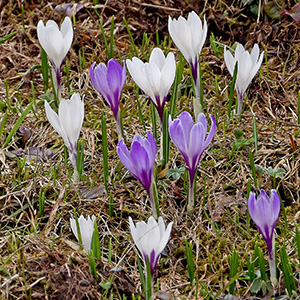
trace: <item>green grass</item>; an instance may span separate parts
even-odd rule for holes
[[[120,61],[135,56],[147,62],[154,46],[161,47],[165,52],[176,51],[177,68],[175,81],[169,93],[164,114],[163,165],[157,161],[155,177],[159,210],[166,223],[174,222],[170,240],[160,259],[154,274],[154,291],[162,291],[174,295],[174,299],[217,299],[229,293],[240,299],[251,297],[263,298],[272,288],[269,278],[268,255],[266,245],[247,213],[247,200],[251,191],[277,189],[281,197],[281,213],[276,226],[277,266],[282,288],[275,286],[273,291],[280,297],[292,297],[299,288],[298,278],[300,241],[297,224],[299,207],[298,171],[299,161],[298,146],[291,148],[289,135],[294,136],[297,143],[300,105],[297,76],[288,68],[296,65],[298,44],[286,31],[290,41],[296,44],[292,47],[278,35],[284,45],[265,39],[265,61],[259,76],[255,77],[248,90],[251,107],[246,104],[240,121],[233,120],[232,115],[235,82],[223,67],[223,45],[233,44],[235,36],[228,38],[212,33],[209,46],[208,37],[201,56],[202,94],[206,116],[211,113],[216,117],[218,128],[213,142],[204,155],[195,180],[196,207],[190,213],[186,212],[188,180],[183,157],[168,138],[168,113],[173,119],[184,110],[192,112],[192,83],[186,62],[164,30],[142,32],[133,16],[115,14],[107,24],[106,16],[116,8],[101,7],[97,0],[93,2],[96,8],[84,7],[88,13],[85,21],[77,13],[72,47],[63,66],[62,79],[62,96],[67,99],[76,90],[85,96],[85,118],[78,148],[78,170],[81,176],[79,182],[74,183],[67,150],[62,140],[49,124],[45,115],[43,101],[53,102],[55,97],[49,89],[49,66],[45,52],[35,58],[30,52],[32,40],[37,44],[32,20],[60,18],[47,7],[29,11],[26,3],[14,13],[11,6],[14,1],[4,6],[4,12],[14,31],[4,30],[0,42],[8,52],[7,57],[24,59],[2,76],[4,84],[0,88],[0,138],[2,147],[0,153],[0,275],[3,292],[8,299],[23,298],[33,299],[40,291],[42,299],[55,295],[55,286],[64,288],[64,280],[55,281],[56,276],[69,279],[74,286],[79,300],[84,283],[89,282],[89,289],[85,291],[90,299],[143,299],[147,288],[144,266],[138,256],[129,232],[128,219],[129,215],[137,221],[146,221],[151,214],[150,204],[142,186],[120,163],[116,151],[118,140],[113,116],[94,91],[88,77],[88,70],[92,61],[103,62],[118,55]],[[124,137],[129,142],[136,133],[145,136],[146,131],[153,132],[158,141],[161,137],[156,109],[127,75],[121,101]],[[91,256],[80,249],[70,230],[69,218],[74,212],[80,215],[97,215]],[[237,10],[234,19],[222,4],[206,4],[205,15],[225,16],[235,25],[230,27],[233,32],[243,24],[243,14],[250,13],[230,3]],[[245,37],[252,43],[254,27],[243,27]],[[275,26],[292,26],[283,19]],[[28,154],[37,151],[37,157],[31,160]],[[11,65],[10,59],[3,58],[3,64]],[[160,7],[160,19],[167,13]],[[22,133],[22,127],[26,128],[31,136]],[[151,6],[142,6],[148,12]],[[271,114],[276,115],[276,123]]]

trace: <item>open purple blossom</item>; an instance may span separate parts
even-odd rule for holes
[[[109,59],[107,66],[103,63],[101,63],[95,67],[95,62],[91,65],[90,70],[90,77],[93,84],[97,91],[101,93],[102,96],[110,107],[114,115],[114,117],[117,123],[117,127],[119,135],[122,136],[119,111],[119,106],[122,89],[124,85],[126,77],[126,68],[124,62],[123,68],[115,59]]]
[[[166,228],[165,224],[162,217],[159,217],[157,222],[151,215],[147,223],[143,221],[141,222],[137,222],[136,225],[133,222],[131,217],[129,217],[129,222],[131,234],[136,245],[143,259],[146,271],[147,265],[147,256],[149,259],[150,266],[151,272],[151,276],[153,277],[154,270],[161,254],[167,244],[169,240],[173,222],[170,222]]]
[[[256,200],[255,193],[251,192],[249,198],[248,203],[248,207],[249,213],[253,221],[256,225],[263,237],[266,242],[270,259],[271,281],[274,277],[276,279],[275,254],[273,236],[276,223],[279,217],[280,207],[280,200],[279,196],[276,191],[272,189],[269,197],[263,189],[262,189],[259,195]]]
[[[236,63],[238,64],[237,76],[235,86],[238,96],[238,102],[237,115],[240,116],[242,110],[243,104],[243,98],[246,91],[249,85],[261,66],[263,58],[263,52],[259,53],[259,48],[257,44],[255,44],[251,52],[246,51],[242,45],[238,43],[233,56],[229,50],[226,50],[226,46],[224,49],[224,57],[225,63],[230,74],[233,76]]]
[[[166,58],[163,52],[160,48],[154,48],[151,53],[149,63],[143,63],[139,58],[135,57],[131,60],[127,59],[126,61],[127,67],[131,76],[135,82],[149,97],[157,109],[160,119],[162,125],[164,108],[168,92],[174,80],[176,71],[176,64],[174,54],[170,52]]]
[[[207,23],[204,16],[203,23],[197,14],[193,11],[189,13],[187,20],[181,16],[177,19],[172,19],[169,15],[168,25],[168,29],[171,37],[173,41],[185,58],[188,63],[190,64],[195,87],[196,98],[200,101],[200,87],[199,68],[198,57],[203,47],[207,34]]]
[[[120,159],[122,163],[131,173],[135,178],[139,180],[148,193],[154,214],[157,215],[156,209],[153,197],[152,185],[153,175],[153,170],[156,156],[157,148],[155,139],[151,133],[147,132],[147,138],[143,139],[140,135],[135,135],[133,139],[130,152],[125,144],[123,139],[120,140],[117,147],[117,152]]]
[[[197,122],[194,124],[192,117],[188,112],[182,112],[178,118],[172,121],[171,117],[169,117],[169,133],[172,140],[175,145],[181,153],[188,167],[190,187],[189,192],[189,204],[188,208],[191,209],[194,205],[194,182],[196,170],[200,161],[202,155],[211,142],[214,136],[216,129],[216,122],[213,116],[210,115],[211,123],[211,127],[209,132],[207,135],[207,130],[208,124],[205,116],[202,112],[198,115]]]

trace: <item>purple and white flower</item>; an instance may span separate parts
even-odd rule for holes
[[[173,222],[169,223],[166,229],[166,227],[162,217],[159,217],[157,222],[151,215],[147,223],[143,221],[141,222],[137,222],[135,226],[130,216],[129,218],[129,222],[131,234],[136,245],[143,259],[146,270],[147,256],[149,259],[152,277],[157,263],[162,251],[163,251],[167,244],[169,240]]]
[[[131,76],[135,82],[149,97],[157,109],[160,119],[162,125],[163,113],[167,95],[174,80],[176,71],[176,64],[174,54],[170,52],[166,58],[163,52],[160,48],[154,48],[150,56],[149,63],[144,63],[139,59],[137,57],[133,57],[132,60],[127,59],[126,62],[128,70]]]
[[[55,21],[51,20],[48,21],[45,26],[42,20],[39,21],[37,27],[37,33],[38,39],[42,47],[47,54],[52,64],[53,75],[53,80],[57,90],[58,97],[60,100],[60,88],[61,72],[60,74],[62,64],[71,46],[73,39],[73,29],[71,19],[68,17],[66,17],[63,22],[60,29]]]
[[[71,162],[75,170],[77,169],[77,151],[78,141],[84,117],[84,103],[81,99],[79,93],[74,93],[69,100],[61,99],[59,106],[58,114],[52,109],[47,101],[45,101],[45,107],[46,113],[48,120],[52,126],[56,131],[63,139],[65,144],[68,149]]]
[[[204,16],[203,23],[197,14],[193,11],[189,13],[187,20],[181,16],[177,19],[172,19],[169,15],[168,25],[168,29],[171,37],[173,41],[185,58],[188,63],[190,64],[195,87],[196,97],[200,101],[200,87],[199,68],[198,57],[202,49],[206,39],[207,33],[207,23]]]
[[[235,86],[238,96],[238,104],[237,115],[239,116],[241,113],[243,105],[243,101],[244,95],[250,83],[260,68],[262,63],[263,57],[263,52],[259,53],[259,48],[257,44],[255,44],[251,52],[246,51],[242,45],[238,43],[235,50],[234,57],[230,51],[224,48],[224,57],[225,63],[230,74],[233,76],[234,71],[236,63],[238,64],[237,76]]]

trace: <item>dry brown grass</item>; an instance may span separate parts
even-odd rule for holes
[[[252,179],[248,150],[254,148],[253,142],[231,153],[237,127],[243,131],[245,139],[252,137],[252,118],[256,118],[258,133],[258,150],[254,155],[255,164],[264,167],[281,168],[285,170],[285,176],[276,182],[286,210],[287,225],[281,216],[277,226],[278,244],[285,243],[294,260],[299,259],[288,241],[293,241],[295,226],[299,221],[299,127],[297,123],[297,102],[299,87],[299,52],[300,42],[299,25],[289,18],[274,21],[263,14],[258,22],[238,1],[213,1],[153,0],[144,2],[137,0],[107,1],[97,7],[98,16],[91,1],[81,1],[84,7],[76,16],[73,45],[67,57],[69,67],[71,88],[85,95],[86,114],[81,139],[85,141],[85,181],[75,185],[70,181],[70,171],[65,163],[62,141],[48,123],[40,96],[44,93],[40,68],[26,72],[41,62],[36,30],[37,21],[52,19],[59,23],[64,15],[54,10],[55,6],[64,2],[24,1],[24,32],[22,28],[21,1],[0,1],[0,37],[16,31],[14,36],[0,45],[0,101],[9,105],[0,108],[0,121],[8,111],[8,121],[0,140],[2,144],[20,115],[20,111],[32,101],[32,81],[37,101],[36,111],[29,113],[22,125],[26,130],[18,131],[8,146],[0,152],[0,299],[103,299],[105,290],[98,284],[114,276],[112,287],[108,294],[120,299],[124,295],[129,299],[142,294],[135,252],[128,228],[128,216],[140,221],[149,217],[150,209],[145,192],[133,177],[126,173],[116,155],[117,136],[112,115],[90,83],[88,69],[92,62],[108,62],[98,20],[101,18],[108,37],[113,14],[115,19],[115,55],[122,61],[133,50],[123,21],[125,16],[137,45],[141,44],[144,31],[151,36],[151,48],[155,43],[155,31],[158,30],[161,40],[168,34],[167,25],[168,15],[175,17],[193,10],[207,17],[209,31],[225,45],[232,45],[237,40],[250,49],[256,42],[267,49],[268,63],[264,62],[259,75],[255,77],[249,89],[246,110],[238,126],[232,122],[226,128],[228,98],[230,78],[221,55],[217,57],[207,40],[201,55],[205,84],[212,87],[206,90],[207,111],[213,114],[215,103],[218,120],[218,129],[209,152],[204,157],[198,172],[197,193],[197,206],[190,214],[186,213],[186,196],[182,178],[174,180],[163,177],[158,181],[161,209],[165,222],[174,222],[169,245],[156,270],[155,278],[159,278],[160,289],[179,299],[195,299],[196,287],[189,284],[184,244],[186,238],[193,245],[196,276],[214,293],[223,289],[229,281],[229,259],[234,247],[239,252],[241,268],[245,265],[246,253],[252,253],[256,241],[265,250],[265,245],[254,226],[250,228],[247,219],[246,193],[248,179]],[[75,207],[78,214],[96,214],[102,247],[102,261],[97,262],[98,280],[91,276],[87,255],[80,250],[70,230],[69,221]],[[128,74],[122,98],[125,137],[129,142],[136,133],[144,134],[144,128],[139,124],[133,82]],[[108,187],[114,198],[114,218],[108,215],[109,196],[102,189],[103,180],[101,144],[101,113],[104,109],[107,118],[110,183]],[[248,281],[240,280],[237,284],[237,297],[243,299],[262,299],[250,297]],[[28,151],[33,151],[35,146],[44,159],[40,163],[30,159],[20,171],[21,161]],[[269,191],[274,181],[266,172],[257,172],[259,187]],[[169,168],[184,166],[183,160],[172,144]],[[150,105],[141,93],[147,129],[151,130]],[[38,199],[42,191],[46,191],[45,216],[39,216]],[[263,299],[285,294],[283,280],[281,276],[279,286]],[[191,109],[191,101],[185,97],[178,100],[178,109]],[[85,56],[85,66],[82,71],[79,62],[79,52],[83,47]],[[220,96],[214,90],[215,75],[219,78]],[[112,263],[108,263],[108,247],[110,238],[112,247]],[[118,272],[110,271],[118,264],[122,270]],[[205,299],[205,295],[200,294],[200,285],[198,299]],[[185,83],[189,76],[188,70],[184,76]],[[62,94],[68,98],[66,87]],[[53,152],[48,160],[50,147]],[[63,74],[64,86],[66,78]]]

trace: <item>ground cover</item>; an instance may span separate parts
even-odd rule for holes
[[[50,125],[45,114],[44,101],[52,101],[50,92],[45,91],[41,71],[40,45],[37,38],[36,26],[39,20],[54,20],[60,25],[65,14],[61,1],[0,1],[0,123],[0,139],[2,147],[0,151],[0,299],[132,299],[144,296],[138,271],[137,254],[129,231],[128,216],[137,221],[147,220],[152,213],[146,192],[137,180],[126,171],[117,156],[118,135],[113,114],[92,85],[89,75],[89,68],[93,62],[108,62],[108,57],[99,21],[101,20],[108,45],[113,21],[113,57],[120,62],[135,55],[147,62],[153,47],[159,46],[167,53],[172,50],[180,62],[180,53],[168,36],[168,17],[186,16],[192,9],[208,22],[208,35],[200,57],[204,89],[205,115],[212,114],[217,122],[216,134],[198,169],[196,185],[196,205],[192,211],[187,212],[187,173],[180,172],[185,165],[183,158],[172,143],[167,167],[156,162],[157,186],[161,213],[166,223],[173,222],[171,237],[155,271],[155,296],[166,299],[229,299],[230,285],[235,282],[232,299],[291,299],[299,288],[299,253],[296,234],[299,221],[299,136],[298,113],[299,73],[299,25],[289,14],[277,18],[282,9],[280,1],[259,2],[221,1],[141,1],[129,0],[100,2],[83,1],[73,6],[74,39],[62,71],[62,96],[67,99],[75,91],[84,96],[85,116],[80,138],[84,145],[84,171],[79,183],[72,182],[72,169],[62,140]],[[263,250],[268,277],[267,248],[259,232],[249,217],[247,209],[247,195],[250,190],[258,194],[261,188],[268,192],[274,187],[282,198],[282,207],[275,231],[278,253],[278,284],[269,292],[261,275],[261,264],[257,261],[253,264],[256,273],[250,278],[247,260],[255,256],[256,245]],[[224,46],[233,47],[237,41],[250,50],[257,42],[261,51],[265,51],[263,65],[248,88],[246,104],[240,121],[232,117],[228,120],[228,112],[231,77],[224,63]],[[150,101],[136,86],[128,73],[121,99],[124,135],[128,146],[136,133],[143,135],[153,130]],[[97,279],[91,273],[88,256],[80,247],[71,231],[69,220],[75,209],[78,215],[96,215],[102,252],[101,260],[96,260]],[[176,103],[176,115],[185,110],[193,113],[192,84],[189,68],[185,65]],[[102,117],[104,113],[107,124],[108,174],[108,190],[104,186]],[[194,281],[190,283],[185,241],[190,244],[194,263]],[[291,266],[291,277],[295,278],[295,286],[284,276],[283,265]],[[232,258],[235,252],[240,256],[236,274],[232,275]],[[284,246],[289,257],[286,265],[278,251]],[[284,6],[289,11],[295,3],[289,0]],[[254,133],[253,119],[256,123],[257,138]],[[249,149],[253,156],[254,168],[249,155]],[[261,10],[259,15],[255,15],[255,9]],[[25,119],[16,127],[23,115]],[[166,105],[170,104],[171,92]],[[23,113],[29,105],[28,113]]]

